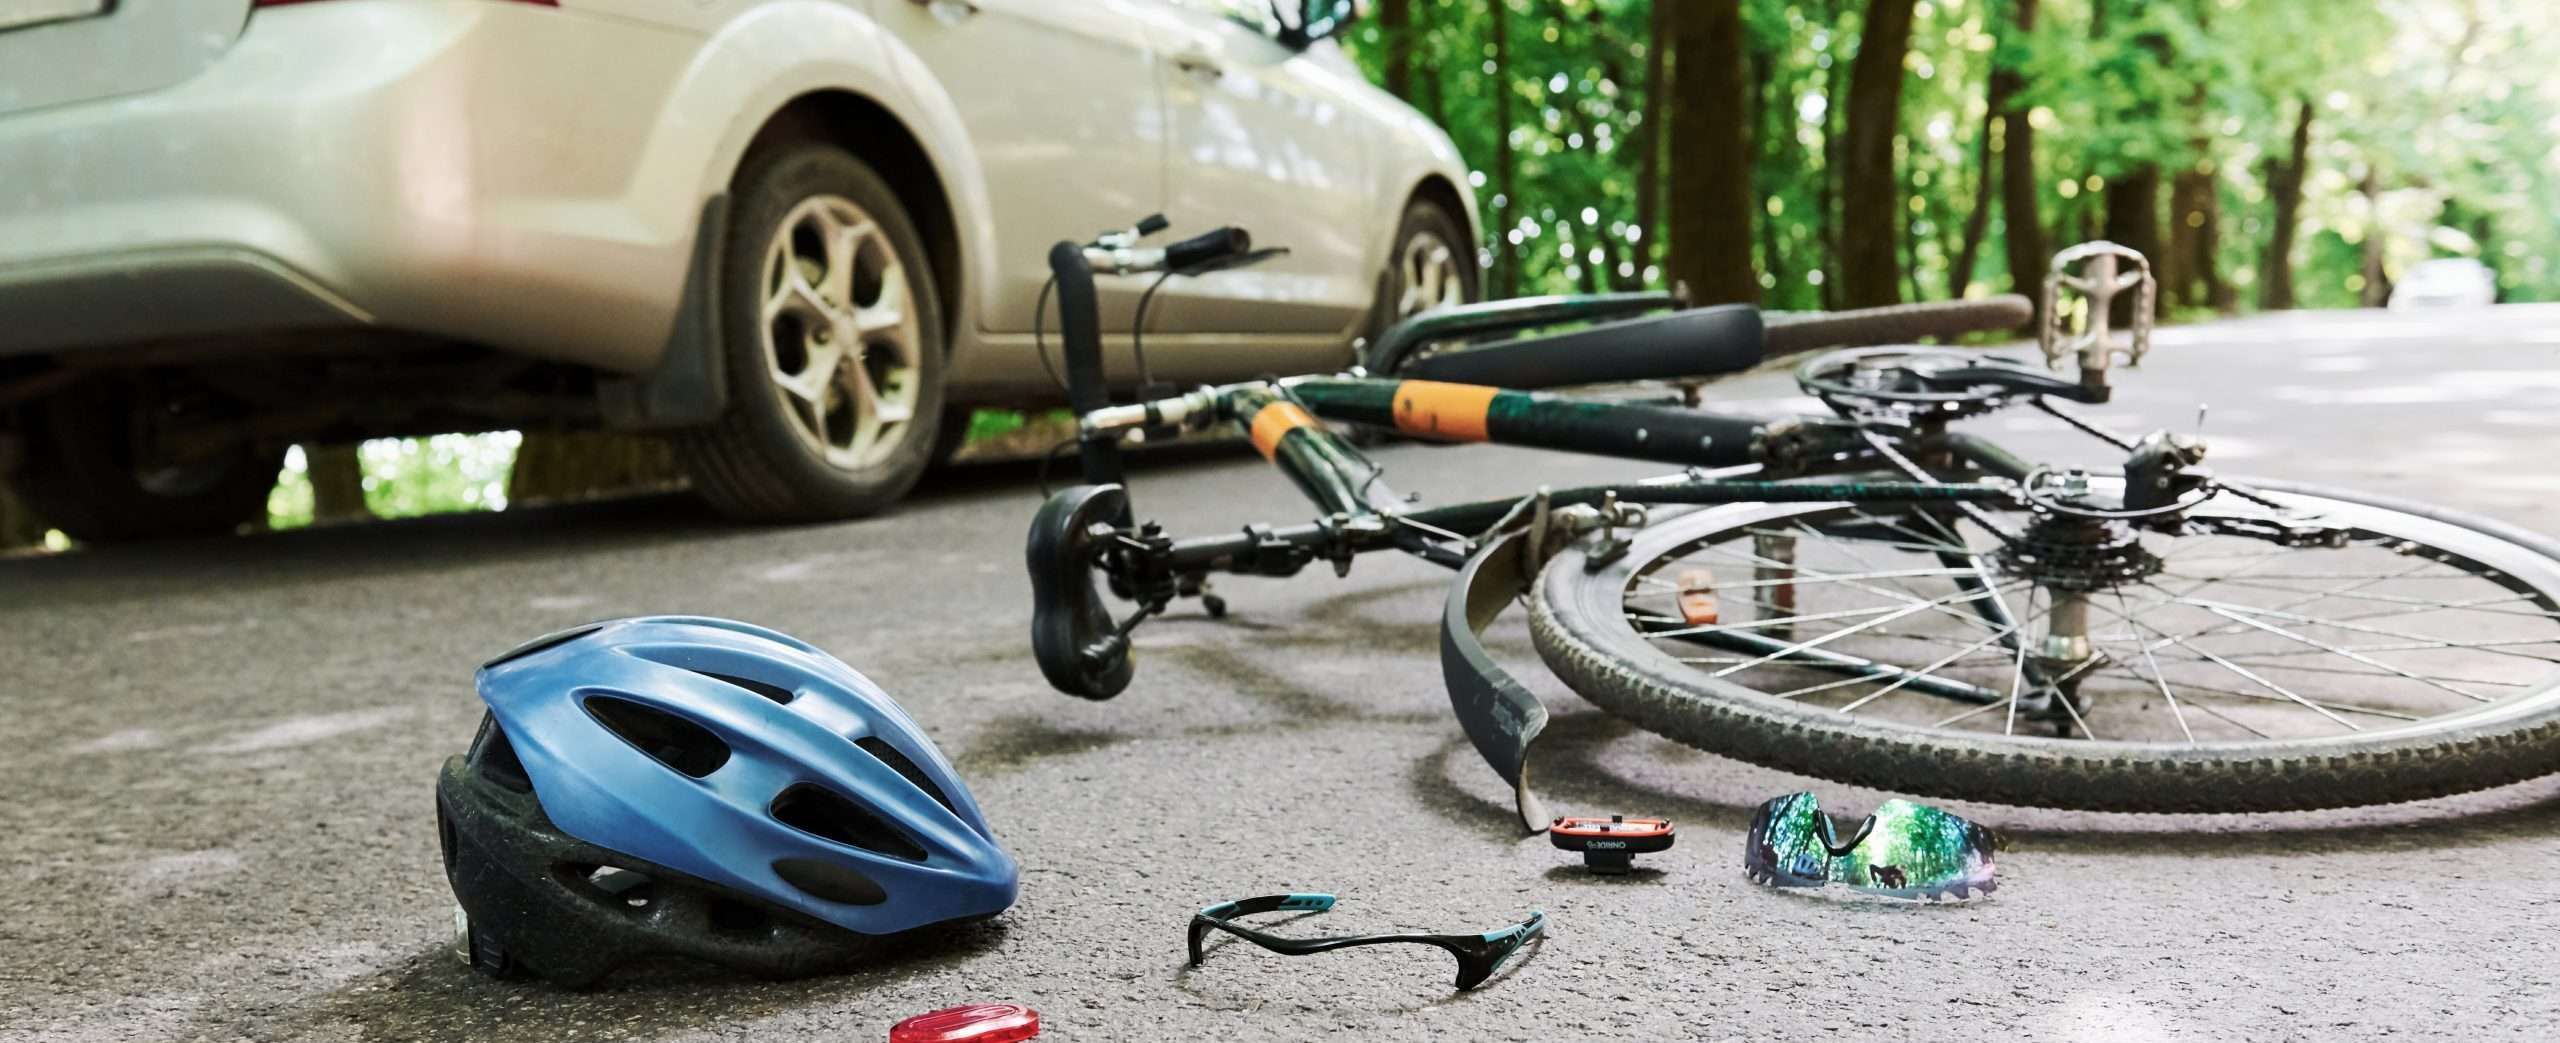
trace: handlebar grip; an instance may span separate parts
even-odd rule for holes
[[[1245,229],[1229,225],[1165,247],[1165,270],[1180,272],[1229,257],[1243,254],[1251,249],[1251,237]]]

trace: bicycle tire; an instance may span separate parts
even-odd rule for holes
[[[2083,740],[2026,740],[1899,728],[1791,704],[1680,664],[1626,627],[1621,605],[1628,578],[1650,552],[1679,537],[1668,530],[1703,516],[1690,514],[1637,535],[1635,548],[1610,566],[1596,566],[1578,545],[1555,558],[1541,574],[1529,603],[1532,638],[1543,659],[1567,686],[1610,713],[1688,746],[1764,766],[1915,795],[2078,810],[2148,813],[2236,813],[2305,810],[2393,803],[2485,789],[2542,777],[2560,767],[2560,687],[2538,690],[2516,707],[2448,719],[2432,728],[2376,737],[2312,742],[2227,742],[2173,749]],[[2560,542],[2488,519],[2385,496],[2252,478],[2257,489],[2319,497],[2419,519],[2505,545],[2549,575],[2560,576]]]
[[[2022,295],[2002,295],[1983,298],[1905,304],[1884,307],[1825,312],[1763,313],[1765,355],[1772,358],[1822,349],[1917,343],[1926,338],[1949,338],[1968,333],[2018,329],[2027,325],[2033,317],[2033,305]]]

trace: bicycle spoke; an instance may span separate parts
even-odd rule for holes
[[[1797,642],[1763,657],[1762,662],[1827,644],[1835,640],[1861,632],[1871,627],[1912,615],[1938,605],[1956,604],[1974,600],[1985,595],[1959,595],[1932,601],[1916,603],[1898,608],[1867,622],[1832,631],[1801,642]],[[1725,677],[1757,663],[1753,663],[1725,668],[1710,676]]]
[[[2182,686],[2190,692],[2220,695],[2262,701],[2298,704],[2303,700],[2259,692],[2214,687],[2189,681]],[[2405,720],[2418,720],[2415,716],[2398,711],[2334,700],[2313,700],[2315,708],[2324,707],[2330,710]],[[2153,660],[2154,675],[2165,687],[2165,680],[2157,671],[2157,661]],[[2143,625],[2130,617],[2119,615],[2120,619],[2137,626]],[[2212,658],[2198,657],[2190,662],[2214,662]],[[2117,614],[2116,610],[2097,605],[2101,611]],[[2175,699],[2165,689],[2163,695]],[[2206,709],[2200,704],[2196,704],[2198,709]],[[2368,673],[2360,676],[2374,676]]]
[[[1939,568],[1916,568],[1897,570],[1882,570],[1863,573],[1823,574],[1815,578],[1794,578],[1727,583],[1720,581],[1715,584],[1715,591],[1740,590],[1789,585],[1810,585],[1818,583],[1846,582],[1869,579],[1893,579],[1949,576],[1967,574],[1967,570]],[[1685,592],[1680,584],[1663,580],[1654,574],[1638,575],[1635,582],[1672,595]]]
[[[2197,743],[2192,728],[2160,669],[2157,660],[2146,647],[2143,653],[2150,672],[2150,678],[2168,704],[2175,720],[2189,745]],[[2124,609],[2119,618],[2131,625],[2131,613],[2122,590],[2113,591],[2120,608]]]
[[[2247,615],[2268,617],[2308,625],[2314,625],[2411,641],[2426,641],[2428,636],[2368,626],[2346,620],[2323,619],[2286,611],[2201,599],[2179,602],[2210,611],[2218,608]],[[2466,646],[2490,653],[2559,664],[2560,658],[2517,652],[2511,649],[2482,646]]]
[[[1702,548],[1708,552],[1722,554],[1744,564],[1786,568],[1801,574],[1807,570],[1799,563],[1791,564],[1721,546]],[[1871,593],[1909,603],[1915,601],[1917,597],[1860,582],[1844,580],[1845,585]],[[1941,607],[1941,613],[1978,625],[1989,626],[1976,616]],[[1829,574],[1816,572],[1818,578],[1829,578]],[[1717,590],[1725,589],[1720,583]]]
[[[2202,655],[2218,665],[2252,682],[2277,693],[2351,730],[2362,731],[2361,727],[2321,707],[2315,703],[2228,660],[2161,631],[2137,619],[2128,618],[2127,622],[2137,628],[2149,630]]]
[[[2324,648],[2281,648],[2281,651],[2237,651],[2224,658],[2239,664],[2255,664],[2307,674],[2346,674],[2350,677],[2373,677],[2373,672],[2362,669],[2347,669],[2343,666],[2305,666],[2301,664],[2273,664],[2272,659],[2302,659],[2306,656],[2328,656]],[[2465,677],[2461,674],[2422,674],[2422,679],[2449,684],[2497,684],[2501,687],[2533,687],[2538,682],[2503,682],[2495,677]],[[2462,648],[2483,648],[2483,646],[2454,646],[2450,643],[2439,643],[2435,646],[2424,646],[2420,643],[2408,643],[2404,646],[2337,646],[2337,653],[2356,651],[2458,651]],[[2202,664],[2205,656],[2165,656],[2178,664]]]
[[[1712,624],[1688,626],[1679,629],[1647,632],[1642,635],[1648,639],[1679,638],[1809,622],[1876,615],[1893,612],[1906,606],[1883,606],[1883,607],[1851,609],[1729,624]]]
[[[1861,537],[1851,538],[1806,528],[1798,521],[1796,531],[1787,531],[1755,528],[1743,530],[1749,535],[1760,536],[1811,537],[1824,542],[1838,544],[1862,544],[1880,548],[1927,553],[1949,552],[1956,553],[1968,553],[1970,548],[1925,542],[1909,542]],[[1927,537],[1911,533],[1908,529],[1868,516],[1861,516],[1891,531],[1913,536],[1915,541],[1925,541]]]
[[[1905,687],[1919,676],[1927,675],[2006,637],[2019,628],[2012,626],[1928,665],[1892,684],[1863,696],[1837,709],[1843,715],[1854,713],[1857,709]]]
[[[2353,652],[2304,636],[2289,630],[2217,607],[2215,613],[2269,633],[2331,652],[2360,663],[2364,663],[2411,680],[2480,702],[2489,702],[2489,698],[2430,679]]]
[[[2404,722],[2423,720],[2421,716],[2403,711],[2333,700],[2316,700],[2316,705],[2331,711],[2375,717]],[[2218,696],[2262,702],[2291,703],[2281,697],[2258,692],[2189,683],[2183,687],[2192,695],[2205,696]]]
[[[2146,603],[2144,607],[2173,603],[2199,604],[2182,600],[2188,595],[2213,585],[2214,580],[2192,585],[2180,591],[2172,591],[2152,580],[2145,580],[2142,584],[2166,596],[2162,601]],[[2228,633],[2235,633],[2245,629],[2234,624],[2223,623],[2198,631],[2191,632],[2181,636],[2187,639],[2196,639]],[[2306,606],[2323,599],[2326,595],[2314,595],[2290,601],[2278,607],[2279,611]],[[2170,642],[2164,640],[2147,646],[2153,650],[2163,647]],[[2347,589],[2364,588],[2380,579],[2357,584]],[[2427,567],[2433,563],[2424,563],[2410,570],[2412,574]]]
[[[2027,655],[2027,642],[2021,641],[2016,644],[2016,655],[2007,704],[2006,718],[2003,731],[2004,735],[2014,735],[2014,727],[2025,675],[2025,663]],[[2030,590],[2028,597],[2030,610],[2034,609],[2034,591]]]
[[[2530,599],[2532,595],[2515,595],[2511,597],[2484,602],[2467,602],[2456,605],[2409,596],[2357,591],[2318,592],[2321,599],[2338,598],[2420,606],[2416,611],[2436,611],[2451,608],[2501,615],[2560,620],[2560,613],[2501,609],[2491,606]],[[2234,586],[2280,593],[2297,594],[2313,593],[2298,588],[2247,581],[2224,581]],[[2427,578],[2413,576],[2405,578]]]

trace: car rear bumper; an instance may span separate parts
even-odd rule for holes
[[[382,325],[632,373],[648,368],[664,347],[676,312],[701,199],[702,155],[658,118],[667,95],[682,78],[698,38],[621,19],[483,0],[342,0],[261,10],[233,46],[202,73],[160,91],[0,115],[0,355],[104,349],[140,341],[341,325]]]

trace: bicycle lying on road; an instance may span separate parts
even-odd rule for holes
[[[2021,325],[2029,311],[2021,297],[1783,319],[1739,307],[1688,309],[1485,346],[1451,339],[1621,313],[1644,302],[1570,297],[1423,316],[1381,336],[1363,360],[1389,369],[1247,382],[1111,405],[1092,302],[1092,271],[1203,271],[1247,257],[1241,232],[1148,251],[1129,235],[1052,251],[1084,482],[1047,500],[1029,532],[1036,658],[1055,688],[1109,699],[1132,679],[1132,630],[1184,597],[1225,609],[1205,585],[1214,573],[1285,577],[1321,560],[1343,573],[1363,553],[1398,551],[1459,570],[1443,624],[1443,666],[1455,709],[1475,746],[1516,789],[1525,826],[1543,828],[1527,765],[1546,710],[1483,651],[1479,631],[1523,596],[1539,657],[1572,690],[1616,716],[1697,748],[1774,768],[1920,795],[2089,810],[2234,812],[2305,809],[2425,798],[2525,780],[2560,766],[2560,543],[2493,521],[2381,495],[2212,473],[2200,436],[2114,433],[2073,410],[2109,401],[2111,370],[2148,352],[2153,282],[2139,254],[2099,242],[2057,256],[2041,310],[2044,367],[1984,352],[1903,345],[1834,349],[1796,367],[1796,383],[1831,412],[1769,421],[1689,407],[1541,390],[1608,381],[1691,380],[1749,369],[1774,353]],[[1235,424],[1315,505],[1314,520],[1180,539],[1133,519],[1119,448],[1136,431],[1157,436]],[[1367,425],[1430,440],[1491,442],[1679,465],[1658,479],[1527,490],[1475,502],[1421,508],[1385,486],[1378,466],[1331,424]],[[2121,455],[2120,466],[2082,470],[2038,463],[1959,427],[2010,408],[2033,410]],[[2110,331],[2112,305],[2133,296],[2128,344]],[[1103,591],[1134,608],[1115,616]]]

